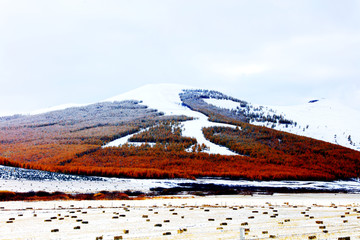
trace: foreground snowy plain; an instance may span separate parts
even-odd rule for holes
[[[144,200],[106,201],[59,201],[37,202],[0,202],[0,239],[129,239],[273,239],[360,239],[360,196],[356,194],[277,194],[272,196],[257,195],[251,196],[214,196],[208,197],[160,198]]]

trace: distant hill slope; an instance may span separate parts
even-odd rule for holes
[[[360,177],[360,152],[337,145],[275,130],[280,129],[312,129],[312,126],[304,127],[303,123],[280,111],[253,105],[245,101],[231,97],[216,91],[195,89],[179,85],[161,84],[159,85],[148,85],[95,104],[73,107],[31,115],[20,115],[0,118],[0,164],[68,173],[120,177],[157,178],[172,178],[176,177],[191,178],[205,176],[258,179],[295,179],[302,180],[317,179],[328,180]],[[270,128],[256,126],[260,124]]]
[[[343,105],[337,102],[328,99],[312,100],[305,104],[293,106],[265,106],[248,104],[246,107],[241,107],[239,103],[233,100],[227,99],[221,99],[211,98],[206,100],[207,103],[217,107],[237,112],[242,111],[246,111],[252,117],[248,120],[252,124],[269,127],[274,129],[329,142],[360,151],[360,130],[359,126],[360,120],[360,112]]]

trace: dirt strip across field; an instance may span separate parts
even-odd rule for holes
[[[0,202],[0,239],[166,239],[360,239],[360,195],[354,194],[277,194],[273,195],[236,196],[182,197],[169,197],[143,200],[109,201],[58,201],[36,202]]]

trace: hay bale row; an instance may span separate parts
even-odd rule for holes
[[[177,232],[179,233],[177,234],[180,234],[187,231],[187,229],[185,228],[181,229],[180,228]]]

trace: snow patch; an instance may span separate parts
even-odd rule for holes
[[[330,182],[318,181],[262,181],[240,180],[231,180],[208,178],[200,178],[196,180],[184,179],[146,179],[114,178],[70,175],[36,170],[26,169],[2,166],[0,164],[0,191],[3,190],[20,192],[37,191],[44,191],[51,192],[60,191],[68,193],[79,192],[84,193],[88,193],[104,191],[124,191],[129,190],[136,191],[149,192],[151,188],[168,188],[179,187],[183,184],[211,184],[224,186],[241,187],[259,187],[270,188],[309,189],[320,190],[347,191],[355,193],[360,193],[360,183],[359,179],[344,181],[334,181]]]
[[[147,129],[143,129],[135,133],[127,135],[118,139],[112,141],[101,147],[117,147],[126,144],[139,145],[132,142],[127,141],[132,137],[137,134],[145,131],[149,129],[150,128],[145,128]]]
[[[241,103],[230,100],[224,99],[218,99],[211,98],[207,99],[202,99],[207,103],[213,105],[220,108],[231,109],[229,110],[236,109],[238,107],[240,107],[240,104]]]
[[[222,146],[217,145],[207,140],[204,136],[202,130],[202,128],[207,127],[216,127],[214,126],[228,127],[235,128],[236,126],[228,124],[215,123],[213,122],[208,121],[206,116],[204,115],[203,117],[198,119],[194,120],[187,121],[183,123],[183,128],[182,135],[186,137],[192,137],[197,139],[198,144],[205,144],[208,148],[209,149],[204,151],[211,154],[232,155],[237,155],[237,153],[231,151],[227,148]]]

